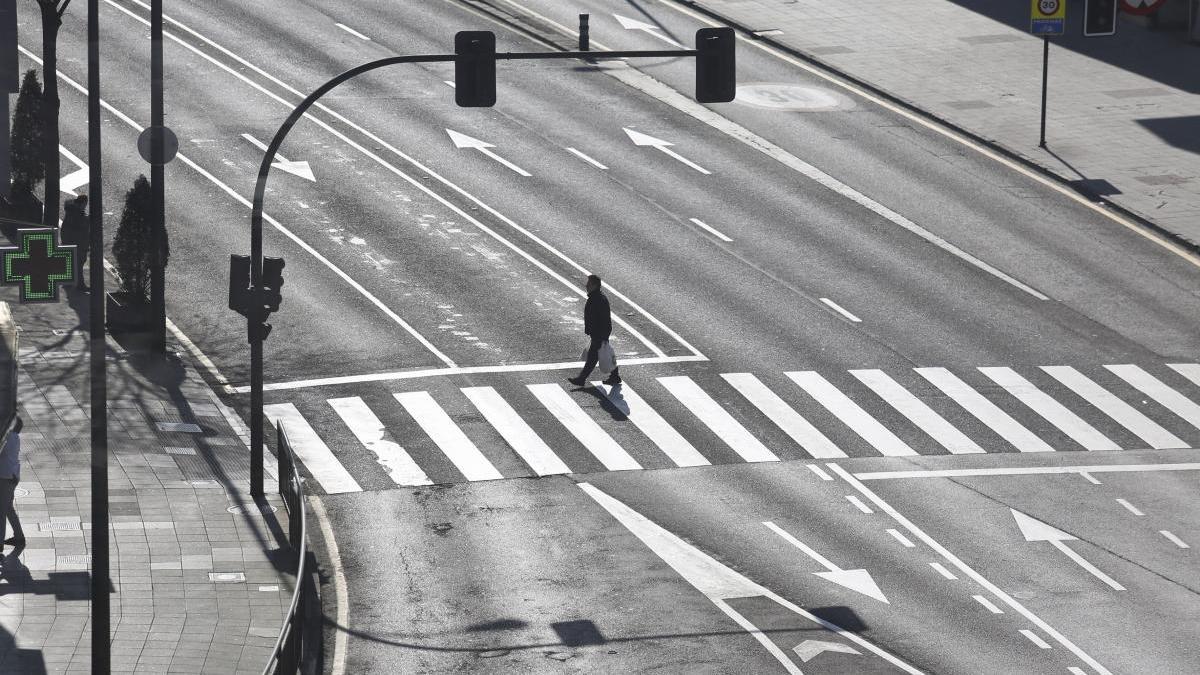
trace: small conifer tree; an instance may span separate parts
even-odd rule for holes
[[[18,189],[30,194],[45,175],[44,152],[44,125],[42,115],[43,94],[36,70],[30,69],[25,74],[21,85],[11,126],[10,163],[13,182]]]
[[[113,251],[121,281],[121,290],[127,293],[132,303],[148,303],[151,275],[152,257],[150,253],[153,223],[152,214],[152,194],[148,179],[141,174],[126,195],[123,212],[114,238]]]

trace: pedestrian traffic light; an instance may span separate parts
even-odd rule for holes
[[[284,265],[283,258],[263,258],[263,272],[262,276],[263,294],[263,304],[269,312],[279,312],[279,303],[283,302],[283,269]]]
[[[696,33],[697,60],[696,65],[696,100],[703,103],[730,102],[735,98],[736,92],[735,65],[735,31],[728,27],[699,29]]]
[[[251,261],[249,256],[230,254],[229,283],[229,295],[228,304],[229,308],[245,316],[250,306],[250,291],[249,286]]]
[[[1115,35],[1116,30],[1116,19],[1118,0],[1085,0],[1084,23],[1083,35],[1087,37]]]
[[[455,34],[455,94],[456,104],[461,107],[492,107],[496,101],[496,78],[495,71],[496,59],[495,36],[492,31],[461,31]]]

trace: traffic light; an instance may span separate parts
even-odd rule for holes
[[[263,291],[263,303],[269,313],[278,311],[282,299],[281,290],[283,283],[282,271],[285,266],[285,262],[282,258],[264,257],[262,281]]]
[[[1084,23],[1083,35],[1086,37],[1115,35],[1116,30],[1116,19],[1118,0],[1085,0]]]
[[[735,30],[728,27],[699,29],[696,33],[697,60],[696,65],[696,101],[704,103],[731,102],[736,94],[735,63]]]
[[[249,256],[230,254],[229,283],[229,295],[228,304],[229,308],[245,316],[250,308],[250,291],[249,286],[251,261]]]
[[[455,34],[455,94],[456,104],[461,107],[492,107],[496,101],[496,80],[495,69],[496,61],[495,34],[490,31],[461,31]]]

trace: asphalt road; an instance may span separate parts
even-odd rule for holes
[[[690,60],[501,62],[496,108],[455,108],[452,64],[399,65],[339,86],[288,137],[267,188],[265,253],[286,258],[284,303],[265,348],[268,415],[283,420],[333,524],[348,584],[347,672],[544,671],[605,672],[1186,672],[1200,667],[1194,646],[1197,569],[1194,447],[1200,442],[1199,374],[1189,367],[1198,349],[1197,263],[1046,183],[745,39],[738,45],[739,100],[705,107],[693,102]],[[593,49],[660,49],[688,43],[704,23],[673,2],[423,2],[187,3],[167,8],[166,120],[180,138],[180,157],[166,168],[169,232],[168,317],[214,365],[207,376],[248,420],[245,322],[225,307],[228,254],[249,250],[249,202],[263,147],[295,103],[330,77],[369,60],[400,54],[450,52],[456,30],[495,30],[500,52],[573,48],[577,14],[590,12]],[[107,226],[115,229],[124,192],[145,167],[134,141],[148,119],[148,6],[133,0],[101,2]],[[612,302],[624,387],[569,388],[582,340],[583,277],[600,273]],[[72,6],[62,25],[59,70],[76,83],[86,82],[83,7]],[[85,100],[80,88],[60,81],[64,147],[85,158]],[[1001,470],[983,475],[867,478],[864,473],[917,469]],[[1138,471],[1021,473],[1021,467],[1075,467],[1136,464]],[[36,15],[23,7],[20,45],[39,54]]]

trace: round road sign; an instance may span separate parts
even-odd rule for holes
[[[148,164],[166,164],[173,160],[178,150],[178,141],[176,135],[166,126],[160,127],[148,127],[138,137],[137,144],[140,155]],[[152,155],[152,137],[156,130],[160,132],[162,140],[161,144],[162,156],[158,161]]]
[[[1061,0],[1039,0],[1038,5],[1038,10],[1044,15],[1051,16],[1058,12]]]
[[[1141,15],[1146,15],[1155,12],[1164,4],[1166,0],[1120,0],[1120,6],[1123,11],[1130,14]]]

